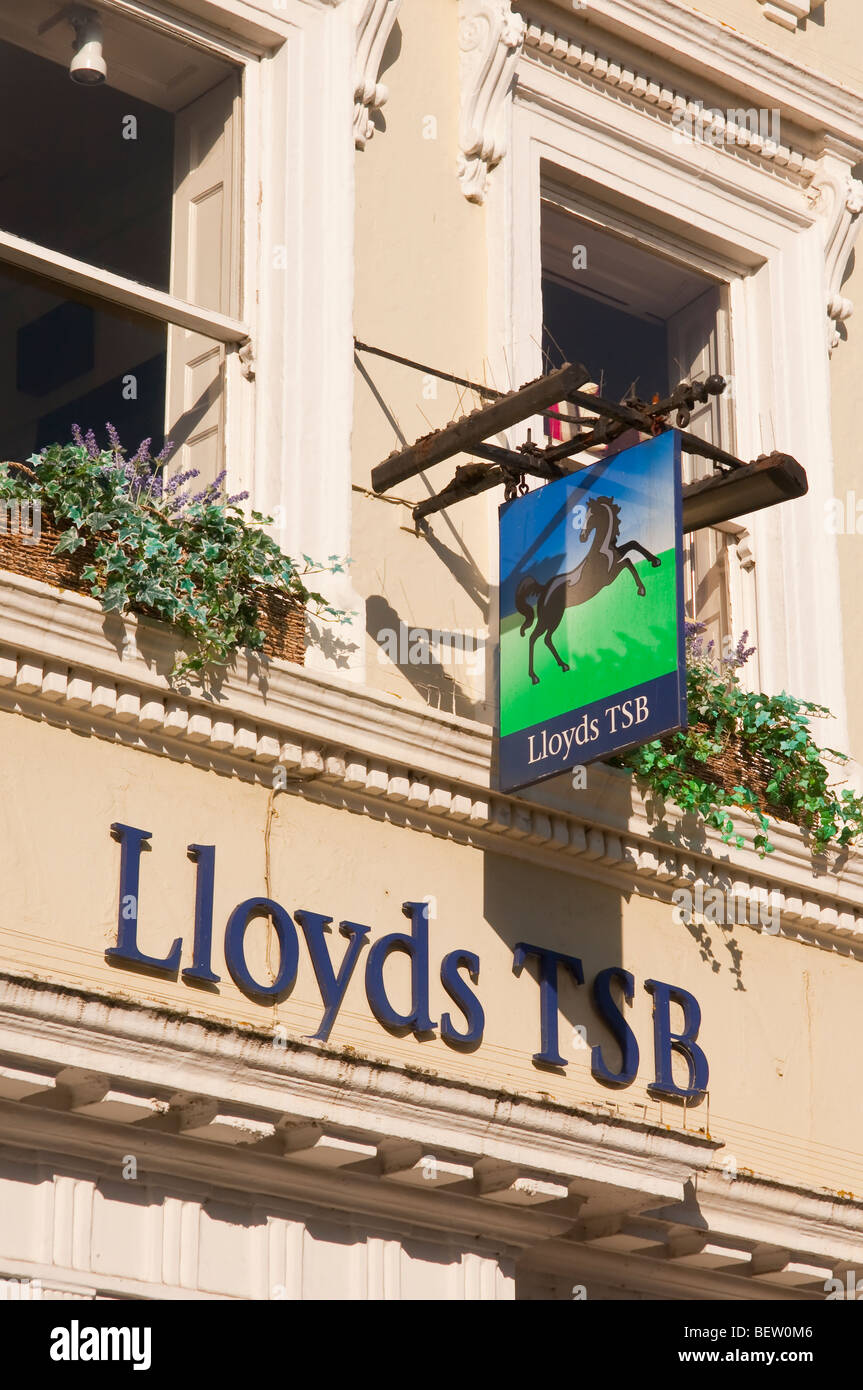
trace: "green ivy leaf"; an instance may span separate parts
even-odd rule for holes
[[[127,606],[129,596],[123,583],[116,583],[108,586],[103,594],[102,601],[104,612],[121,611]]]
[[[83,547],[86,543],[86,538],[82,536],[73,528],[62,533],[52,552],[56,555],[73,552]]]

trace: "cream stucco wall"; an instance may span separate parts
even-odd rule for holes
[[[859,86],[861,44],[863,44],[863,14],[855,0],[825,0],[825,4],[794,31],[766,18],[760,0],[698,0],[692,9],[756,39],[775,52],[800,63],[817,69],[836,78]]]
[[[223,940],[226,917],[240,901],[267,892],[292,913],[300,908],[371,926],[370,942],[407,928],[401,903],[432,895],[430,1001],[435,1022],[447,1007],[458,1029],[464,1020],[438,983],[442,955],[461,947],[480,956],[478,992],[486,1012],[485,1038],[476,1050],[464,1051],[433,1037],[393,1036],[373,1019],[364,992],[365,947],[327,1047],[517,1094],[542,1096],[569,1107],[617,1106],[622,1118],[705,1132],[724,1144],[716,1159],[793,1185],[856,1193],[863,1189],[863,1121],[849,1100],[855,1090],[858,962],[787,937],[738,927],[676,925],[669,905],[554,870],[297,796],[270,793],[262,787],[6,713],[0,716],[3,914],[0,938],[5,971],[268,1031],[280,1023],[289,1038],[306,1039],[319,1025],[323,1007],[304,944],[294,992],[276,1008],[251,1001],[234,986],[224,967]],[[196,871],[185,853],[188,844],[216,844],[213,966],[222,982],[207,991],[108,965],[102,952],[116,940],[120,852],[108,829],[117,820],[153,832],[152,849],[142,857],[138,944],[145,953],[164,957],[177,935],[184,939],[183,966],[190,965]],[[645,1089],[653,1074],[651,1007],[646,978],[678,985],[696,995],[704,1014],[700,1038],[711,1067],[708,1100],[686,1113],[678,1103],[653,1101]],[[596,972],[620,964],[635,975],[635,1003],[627,1013],[642,1052],[637,1082],[620,1090],[593,1080],[579,1026],[616,1068],[617,1049],[587,996]],[[512,973],[513,948],[520,940],[580,957],[586,984],[561,983],[560,1042],[566,1069],[539,1068],[530,1059],[539,1046],[539,992],[533,965],[518,978]],[[253,975],[264,984],[275,945],[262,921],[249,929],[247,960]],[[409,1012],[408,960],[398,955],[384,976],[394,1006]],[[341,960],[343,939],[336,932],[328,938],[335,960]]]
[[[488,381],[496,350],[488,339],[490,281],[487,209],[467,203],[456,179],[459,105],[457,7],[453,1],[416,0],[402,9],[385,54],[381,74],[390,91],[374,136],[356,158],[356,271],[354,329],[359,339],[467,377]],[[431,519],[428,534],[415,537],[409,507],[369,497],[370,469],[393,449],[481,403],[469,393],[365,354],[355,375],[353,446],[353,572],[356,588],[367,599],[367,680],[373,687],[453,712],[489,718],[494,707],[491,663],[480,659],[455,665],[394,663],[381,647],[388,633],[404,627],[478,634],[487,630],[493,604],[493,511],[486,497],[463,503]],[[771,50],[859,89],[863,86],[863,12],[833,0],[793,35],[765,19],[757,0],[706,0],[695,9],[761,41]],[[855,418],[859,396],[859,328],[854,317],[832,363],[836,493],[841,496],[854,487],[857,459]],[[849,746],[858,760],[863,756],[863,716],[858,698],[861,647],[855,594],[859,569],[856,538],[839,538]],[[461,457],[393,489],[390,495],[412,504],[447,481]],[[851,273],[845,292],[859,301],[860,270]],[[593,23],[589,9],[576,17],[584,25]],[[559,7],[540,6],[547,17]],[[492,178],[506,179],[504,166]]]
[[[457,179],[459,101],[457,7],[454,0],[413,0],[401,10],[384,58],[383,77],[391,93],[378,119],[381,128],[357,156],[355,334],[360,340],[449,373],[493,385],[489,374],[486,324],[487,263],[485,210],[466,201]],[[474,634],[488,624],[488,497],[462,504],[430,519],[427,532],[416,538],[409,508],[369,497],[371,468],[404,442],[408,443],[482,403],[472,393],[364,353],[356,374],[353,473],[354,491],[354,578],[368,605],[368,681],[371,686],[460,713],[469,713],[486,698],[486,676],[478,661],[445,670],[426,665],[400,671],[382,654],[377,632],[400,625]],[[387,493],[415,504],[448,482],[459,459],[446,462]]]

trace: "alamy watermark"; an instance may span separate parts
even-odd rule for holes
[[[699,101],[673,113],[671,121],[674,131],[673,138],[677,143],[692,142],[705,144],[713,147],[751,144],[754,136],[756,142],[778,146],[780,142],[781,110],[777,108],[731,108],[705,107],[703,102]],[[741,132],[745,132],[748,138],[741,140]]]
[[[689,888],[677,888],[672,893],[672,918],[677,924],[710,923],[717,925],[760,925],[764,934],[777,935],[780,928],[780,896],[778,891],[741,895],[729,889],[707,886],[700,882]]]
[[[10,500],[0,501],[0,536],[8,535],[19,536],[25,545],[38,545],[41,538],[41,502]]]
[[[835,1276],[827,1279],[824,1284],[824,1290],[827,1296],[827,1301],[834,1300],[857,1301],[863,1300],[863,1279],[858,1281],[856,1270],[846,1270],[844,1285],[841,1277]]]
[[[833,535],[863,535],[863,495],[859,500],[856,491],[848,490],[843,497],[834,497],[824,500],[824,526],[827,533]]]
[[[40,1279],[36,1279],[9,1277],[2,1277],[0,1281],[0,1301],[34,1301],[43,1299],[43,1287]]]
[[[387,658],[398,666],[462,666],[472,675],[482,675],[485,670],[486,650],[489,635],[487,629],[456,631],[410,627],[401,621],[397,629],[384,627],[376,635],[378,658],[381,663]]]

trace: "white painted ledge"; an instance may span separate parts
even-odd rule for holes
[[[535,1248],[538,1267],[566,1272],[572,1263],[618,1278],[636,1253],[641,1282],[672,1287],[682,1279],[746,1298],[823,1295],[823,1281],[832,1271],[863,1259],[863,1203],[744,1176],[730,1185],[714,1165],[721,1143],[697,1134],[638,1123],[429,1076],[395,1064],[350,1057],[325,1045],[297,1042],[276,1051],[271,1034],[0,974],[0,1114],[4,1155],[44,1153],[86,1163],[89,1174],[115,1170],[131,1146],[148,1173],[191,1179],[197,1192],[263,1194],[397,1226],[400,1235],[482,1231],[484,1242],[505,1243],[513,1255]],[[441,1180],[411,1180],[414,1167],[439,1162]],[[704,1226],[693,1232],[688,1215],[694,1189]]]

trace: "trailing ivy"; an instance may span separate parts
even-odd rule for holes
[[[831,715],[825,707],[782,693],[772,696],[744,689],[737,674],[754,649],[746,649],[746,633],[731,656],[716,661],[712,643],[704,644],[704,624],[687,624],[687,661],[688,729],[633,749],[611,761],[632,771],[641,787],[662,803],[673,802],[720,832],[722,840],[742,848],[745,839],[736,829],[732,814],[746,811],[756,824],[754,844],[762,857],[775,849],[768,836],[768,810],[778,819],[790,820],[807,834],[813,854],[850,846],[863,832],[863,801],[849,790],[830,786],[831,767],[848,761],[844,753],[818,747],[811,734],[811,718]],[[724,785],[720,770],[730,755],[735,766],[752,770],[735,785]]]
[[[162,468],[170,446],[152,458],[147,439],[129,459],[112,426],[108,426],[110,446],[100,449],[91,430],[84,436],[76,425],[73,444],[55,444],[30,457],[26,464],[0,464],[0,499],[35,502],[63,531],[53,553],[73,553],[92,541],[92,562],[84,566],[81,577],[105,612],[141,611],[170,623],[195,644],[191,654],[176,661],[171,678],[203,680],[212,669],[225,666],[239,648],[263,649],[264,634],[259,625],[259,589],[268,585],[311,608],[320,617],[341,621],[348,617],[306,586],[305,579],[312,573],[343,571],[346,562],[332,555],[326,565],[316,565],[305,555],[301,569],[262,528],[273,519],[255,510],[247,517],[238,505],[247,494],[224,497],[224,474],[195,495],[188,486],[199,470],[175,473],[166,482]]]

